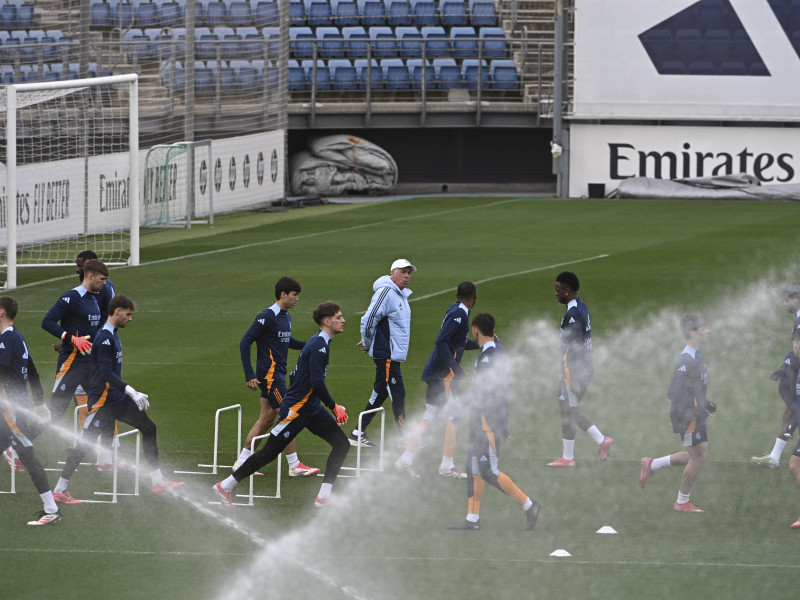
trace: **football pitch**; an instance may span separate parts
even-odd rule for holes
[[[42,505],[26,473],[17,474],[17,493],[0,495],[2,598],[237,599],[252,597],[337,600],[455,598],[618,599],[708,597],[735,599],[796,597],[799,533],[788,527],[800,514],[800,495],[787,469],[791,441],[777,470],[756,467],[749,457],[771,450],[784,406],[770,377],[789,349],[793,317],[781,307],[783,284],[800,279],[797,263],[800,230],[796,203],[701,201],[561,200],[511,196],[426,198],[310,207],[282,212],[251,212],[219,217],[214,226],[143,234],[141,267],[111,269],[115,288],[138,303],[133,322],[120,334],[125,354],[122,379],[150,396],[150,415],[157,425],[162,465],[169,477],[187,482],[176,494],[152,495],[144,467],[139,497],[123,496],[118,502],[61,506],[64,521],[51,527],[29,527],[25,524]],[[256,499],[252,507],[215,506],[212,485],[230,472],[168,475],[174,471],[201,471],[212,459],[215,410],[241,403],[245,434],[257,415],[258,397],[245,386],[237,344],[257,313],[272,303],[276,278],[288,274],[303,285],[299,304],[291,311],[294,337],[306,339],[317,331],[310,313],[323,300],[342,304],[346,330],[332,341],[327,383],[332,395],[349,410],[348,433],[369,395],[375,366],[358,348],[360,318],[370,302],[373,281],[402,256],[419,267],[411,280],[412,333],[409,359],[403,367],[410,424],[419,420],[426,391],[419,377],[459,281],[474,280],[479,291],[475,313],[488,310],[497,317],[497,334],[512,356],[511,441],[501,451],[500,466],[524,491],[544,504],[536,530],[526,533],[521,508],[489,485],[483,494],[480,531],[447,531],[466,515],[466,483],[437,475],[444,423],[435,423],[415,463],[422,479],[408,480],[392,469],[401,450],[387,409],[384,471],[344,472],[333,491],[347,506],[321,510],[313,506],[321,478],[288,478],[284,460],[281,499]],[[706,314],[712,337],[703,352],[709,369],[709,396],[720,407],[709,423],[709,455],[691,494],[705,514],[676,514],[672,509],[680,483],[681,468],[662,469],[639,490],[640,459],[680,451],[679,437],[671,432],[666,394],[674,359],[683,347],[677,320],[688,311]],[[544,465],[562,453],[558,404],[558,327],[565,308],[554,300],[554,279],[563,269],[577,272],[592,321],[595,375],[581,408],[615,444],[607,464],[597,465],[595,442],[578,431],[575,469],[550,469]],[[41,318],[62,292],[78,284],[71,268],[21,270],[16,325],[26,337],[47,391],[52,385],[56,359],[51,337],[40,328]],[[93,492],[111,490],[111,475],[86,464],[74,476],[69,490],[80,499],[104,499]],[[70,441],[48,432],[35,441],[44,466],[56,469]],[[302,462],[323,468],[328,447],[306,431],[297,438]],[[220,464],[231,465],[236,455],[235,416],[228,412],[221,422]],[[275,464],[254,480],[257,495],[275,494]],[[377,449],[363,451],[362,466],[378,469]],[[132,491],[132,473],[120,473],[120,492]],[[0,490],[10,489],[10,471],[2,464]],[[460,434],[456,460],[463,467],[465,436]],[[466,354],[462,363],[469,371],[475,355]],[[132,458],[130,437],[122,453]],[[355,447],[345,465],[355,467]],[[47,472],[52,487],[59,472]],[[289,370],[298,355],[290,350]]]

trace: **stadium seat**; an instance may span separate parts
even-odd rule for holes
[[[449,89],[461,87],[461,72],[459,67],[455,60],[451,58],[435,58],[433,62],[434,73],[437,87],[440,89]]]
[[[17,26],[20,28],[27,28],[29,29],[35,27],[34,6],[33,2],[27,3],[23,2],[17,4]]]
[[[472,58],[477,57],[478,53],[477,40],[477,35],[474,28],[470,27],[452,27],[450,31],[450,36],[452,47],[453,56],[456,58]]]
[[[15,78],[16,74],[13,66],[9,65],[0,65],[0,84],[5,85],[11,84],[15,82]]]
[[[382,0],[366,0],[363,4],[359,4],[362,26],[367,27],[384,25],[386,23],[385,6]]]
[[[113,26],[123,28],[127,28],[132,26],[135,20],[134,7],[133,3],[126,1],[120,1],[115,3],[111,2],[112,20]]]
[[[226,14],[227,12],[225,3],[218,0],[213,0],[205,4],[205,22],[208,27],[217,27],[226,25]]]
[[[15,29],[18,27],[17,12],[16,6],[12,4],[0,4],[0,29],[7,30]]]
[[[263,36],[267,41],[267,58],[277,59],[280,53],[280,29],[277,27],[264,27],[262,31]]]
[[[246,57],[248,55],[244,51],[245,47],[243,43],[243,39],[241,35],[232,32],[223,34],[224,35],[217,34],[222,43],[222,58],[225,60],[237,59]]]
[[[385,7],[387,23],[391,27],[406,26],[410,26],[413,22],[413,18],[410,3],[406,0],[385,0]]]
[[[251,59],[263,56],[267,47],[263,36],[256,27],[241,27],[237,29],[237,33],[246,43],[240,44],[240,57]]]
[[[397,40],[398,55],[405,58],[422,57],[422,35],[416,27],[407,27],[396,27],[395,32]]]
[[[345,91],[356,90],[358,86],[356,69],[352,64],[350,60],[344,59],[334,59],[329,61],[328,65],[330,70],[332,89]]]
[[[349,0],[339,0],[335,5],[334,12],[335,18],[333,23],[340,27],[351,26],[356,26],[360,24],[359,12],[356,2]]]
[[[294,58],[308,58],[313,57],[314,51],[314,44],[315,36],[310,27],[290,27],[290,55]]]
[[[468,23],[466,3],[462,0],[443,0],[440,4],[440,20],[443,26],[447,27],[458,26],[466,26]]]
[[[305,70],[300,65],[297,60],[290,59],[288,69],[288,87],[290,91],[306,91],[308,88],[308,81],[305,74]]]
[[[354,64],[356,69],[358,80],[359,89],[366,89],[368,80],[372,89],[383,89],[383,77],[381,68],[376,59],[372,58],[370,63],[367,59],[355,59]]]
[[[434,26],[438,24],[437,6],[432,0],[416,0],[411,2],[413,20],[413,24],[418,27],[430,26]]]
[[[497,26],[497,15],[495,6],[492,1],[475,1],[470,3],[470,23],[474,28],[485,27]]]
[[[482,46],[482,56],[487,59],[494,58],[504,58],[508,55],[505,34],[501,27],[482,27],[479,32],[479,36]]]
[[[519,77],[515,62],[510,59],[495,59],[490,61],[490,77],[493,89],[499,89],[514,90],[518,89]]]
[[[255,27],[275,27],[279,26],[279,7],[277,1],[261,1],[257,2],[253,17]]]
[[[489,88],[489,69],[486,60],[470,59],[464,59],[462,63],[462,78],[468,89],[477,89],[480,80],[481,86],[484,90]]]
[[[306,5],[307,19],[307,24],[311,27],[328,26],[332,25],[332,11],[331,4],[326,0],[312,0]]]
[[[183,12],[179,4],[173,1],[166,1],[161,3],[159,13],[159,25],[164,28],[178,27],[183,21]],[[195,17],[195,25],[204,23],[202,13],[198,14],[196,8]]]
[[[359,26],[343,27],[342,32],[345,39],[345,47],[347,56],[352,59],[361,58],[366,58],[368,53],[367,45],[369,37],[363,27]]]
[[[384,87],[391,90],[397,90],[408,89],[410,84],[408,68],[402,59],[396,58],[385,58],[380,60],[380,64],[383,75]]]
[[[110,5],[104,2],[99,1],[90,3],[90,28],[103,28],[112,27],[113,19]],[[2,11],[5,12],[5,10],[8,5],[2,6]],[[16,13],[16,9],[12,6],[15,15]]]
[[[430,90],[435,88],[435,76],[433,68],[430,61],[419,58],[412,58],[407,61],[410,82],[413,89],[422,89],[423,85],[423,70],[424,72],[425,89]]]
[[[235,0],[228,5],[227,16],[227,24],[232,27],[240,27],[249,26],[253,23],[251,11],[251,5],[249,1]]]
[[[289,10],[290,12],[290,26],[303,26],[306,22],[306,14],[305,5],[302,0],[290,0]]]
[[[201,61],[195,61],[194,74],[194,88],[196,93],[206,93],[215,91],[216,87],[212,69],[208,67]]]
[[[238,61],[230,61],[230,67],[235,71],[235,87],[238,91],[245,92],[255,92],[263,89],[263,80],[259,72],[258,68],[249,61],[243,60]]]
[[[150,1],[140,2],[134,5],[134,15],[135,27],[142,29],[157,27],[160,23],[160,8],[158,4]]]
[[[439,26],[427,26],[422,28],[421,33],[425,41],[426,56],[431,59],[439,57],[450,57],[450,49],[449,38],[443,27]]]
[[[195,54],[197,59],[202,60],[215,60],[217,57],[217,52],[219,39],[217,35],[213,33],[207,28],[197,28],[195,31]]]
[[[150,46],[152,50],[154,59],[159,60],[159,61],[169,57],[172,49],[172,32],[158,28],[154,28],[143,31],[150,38],[151,42]],[[183,47],[183,43],[175,46]]]
[[[323,60],[316,60],[316,66],[314,60],[305,60],[300,64],[304,70],[310,89],[316,88],[317,91],[326,91],[330,89],[331,85],[330,70]],[[316,68],[316,76],[314,72]]]
[[[318,27],[315,32],[318,46],[319,54],[322,58],[345,58],[345,48],[343,35],[337,27]]]
[[[123,39],[126,43],[126,48],[130,62],[141,62],[150,60],[154,57],[150,45],[150,37],[144,34],[142,30],[137,28],[132,28],[125,32]]]
[[[397,45],[395,35],[391,28],[387,26],[374,26],[369,28],[369,34],[373,50],[373,56],[377,58],[397,57]]]

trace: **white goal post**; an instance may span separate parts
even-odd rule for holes
[[[71,265],[80,251],[91,249],[108,265],[139,265],[139,221],[138,75],[127,74],[95,78],[8,85],[0,89],[0,109],[5,127],[5,156],[0,156],[0,269],[5,271],[3,287],[10,289],[17,287],[17,271],[19,267]]]

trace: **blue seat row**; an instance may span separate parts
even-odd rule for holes
[[[480,84],[481,89],[517,90],[519,86],[519,75],[514,61],[509,59],[495,59],[491,61],[472,59],[465,59],[459,62],[451,58],[437,58],[432,61],[417,59],[386,58],[380,60],[372,59],[371,63],[366,59],[333,59],[327,62],[317,59],[316,70],[313,60],[289,60],[289,91],[309,91],[316,81],[316,89],[322,91],[332,90],[345,91],[364,90],[368,84],[372,89],[403,90],[421,89],[424,81],[426,88],[431,90],[456,88],[477,89]]]
[[[70,60],[72,37],[63,34],[61,30],[39,30],[31,29],[25,30],[0,31],[0,58],[4,59],[3,62],[13,62],[17,56],[22,63],[37,62],[41,58],[46,62],[54,62],[60,60]]]
[[[0,85],[16,83],[26,83],[42,81],[52,81],[76,79],[80,78],[80,65],[76,63],[44,63],[41,67],[37,64],[31,65],[22,65],[16,70],[14,66],[6,64],[0,65]],[[112,71],[99,69],[97,63],[89,63],[89,77],[104,76],[112,75]]]
[[[477,58],[480,52],[484,58],[504,58],[508,56],[509,50],[503,29],[499,27],[482,27],[477,31],[472,27],[452,27],[449,32],[440,26],[428,26],[419,28],[412,26],[392,28],[385,26],[372,26],[367,30],[360,26],[339,28],[333,27],[319,27],[313,30],[309,27],[290,27],[290,56],[297,59],[312,58],[316,43],[319,58],[366,58],[368,54],[368,43],[372,48],[372,56],[376,58],[405,57],[421,57],[424,48],[426,58],[448,57],[461,58]]]
[[[221,59],[245,59],[279,57],[279,28],[264,28],[260,31],[255,26],[237,28],[223,27],[208,28],[200,27],[195,29],[195,56],[198,60]],[[185,28],[174,28],[168,31],[156,28],[142,30],[134,28],[127,31],[124,38],[129,56],[135,56],[139,61],[148,60],[161,60],[175,50],[177,59],[182,60],[185,54]]]
[[[218,88],[222,92],[260,92],[265,90],[265,85],[273,90],[278,83],[278,69],[271,61],[255,60],[213,61],[196,61],[194,65],[195,91],[199,93],[207,93],[216,92]],[[162,85],[170,87],[176,92],[183,92],[185,88],[185,70],[181,62],[167,63],[161,71],[161,79]]]
[[[0,3],[0,29],[6,30],[19,29],[27,29],[35,27],[34,10],[33,2],[28,3],[21,1]]]

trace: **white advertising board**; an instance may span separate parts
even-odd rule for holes
[[[746,118],[764,120],[800,120],[800,58],[767,0],[602,0],[576,0],[574,114],[578,117],[614,119],[635,117],[707,119]],[[702,28],[714,19],[716,10],[726,17],[719,26],[728,28],[733,40],[747,45],[767,73],[754,77],[755,69],[747,74],[730,75],[719,69],[713,74],[660,74],[639,35],[654,28],[666,27],[675,38],[679,27],[699,26],[702,36],[707,34]],[[686,62],[696,59],[700,69],[704,59],[712,59],[713,47],[703,38]],[[687,41],[674,41],[670,49],[683,52],[690,48]],[[682,23],[682,17],[701,15],[706,21]],[[719,61],[737,58],[722,56]]]
[[[604,184],[607,193],[617,188],[622,179],[633,177],[651,177],[661,179],[677,179],[743,173],[755,176],[764,184],[800,183],[800,138],[796,129],[786,128],[744,127],[633,126],[619,125],[587,125],[573,124],[570,129],[569,197],[588,196],[588,183]]]

